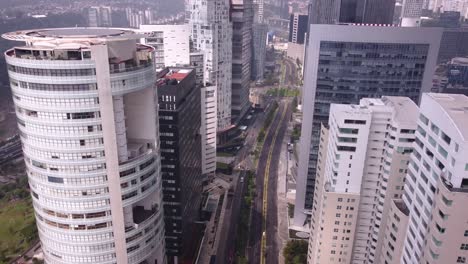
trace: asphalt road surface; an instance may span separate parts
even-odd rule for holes
[[[249,263],[254,264],[261,263],[261,256],[264,248],[265,250],[264,255],[267,259],[263,263],[274,264],[278,263],[278,258],[279,254],[278,250],[277,233],[278,226],[277,211],[277,188],[278,166],[280,155],[281,146],[286,130],[288,121],[291,115],[291,108],[288,100],[284,100],[279,103],[278,110],[265,138],[264,146],[260,155],[258,164],[256,180],[256,195],[252,211],[251,231],[248,245]],[[262,250],[262,238],[265,229],[265,237],[266,245]]]

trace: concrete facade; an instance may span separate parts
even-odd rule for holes
[[[218,131],[224,130],[231,125],[232,87],[232,23],[230,20],[230,1],[226,0],[213,0],[209,1],[203,0],[190,0],[187,6],[187,12],[189,15],[187,19],[191,32],[191,40],[193,44],[193,48],[204,53],[204,73],[205,83],[217,86],[217,125]]]
[[[253,33],[254,13],[252,0],[233,0],[231,3],[231,14],[233,30],[232,41],[232,81],[231,118],[233,124],[237,123],[245,114],[251,106],[249,99],[251,72],[253,40]]]
[[[304,72],[305,79],[303,90],[303,119],[301,136],[299,164],[294,221],[294,225],[301,227],[308,225],[313,201],[320,130],[320,124],[328,122],[330,103],[347,103],[358,104],[360,99],[368,97],[380,97],[384,95],[403,96],[409,97],[414,101],[418,103],[422,92],[431,90],[433,76],[442,32],[441,29],[425,28],[404,28],[369,26],[331,25],[311,25]],[[396,57],[403,56],[401,60],[393,58],[391,64],[386,58]],[[386,65],[388,71],[376,65]],[[350,62],[343,65],[344,59]],[[407,64],[403,70],[401,64]],[[407,49],[412,49],[411,55]],[[419,72],[415,76],[414,71]],[[371,71],[373,76],[368,75]]]
[[[164,232],[157,113],[157,99],[155,85],[154,48],[136,43],[141,36],[127,30],[103,28],[67,28],[17,32],[2,35],[6,39],[26,42],[26,46],[19,46],[5,52],[25,159],[40,240],[46,263],[139,263],[146,261],[152,263],[165,263]]]
[[[409,221],[401,263],[464,263],[468,257],[466,247],[466,236],[468,236],[468,230],[466,210],[462,209],[467,200],[466,189],[468,181],[468,140],[467,113],[468,98],[464,95],[434,94],[425,94],[422,99],[414,149],[408,172],[403,200],[409,211]]]
[[[140,25],[140,29],[147,37],[143,38],[141,43],[152,46],[156,49],[155,53],[156,65],[157,70],[159,71],[166,67],[185,66],[190,64],[190,27],[186,24],[182,25]]]
[[[320,148],[320,168],[312,212],[311,237],[308,259],[308,263],[373,263],[379,255],[385,229],[387,218],[393,198],[401,198],[407,164],[410,156],[418,112],[416,104],[408,98],[396,97],[384,97],[380,99],[362,99],[360,105],[342,105],[332,104],[329,123],[328,146]],[[327,141],[322,138],[321,143]]]

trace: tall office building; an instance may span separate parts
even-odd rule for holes
[[[393,25],[393,16],[395,8],[395,0],[370,0],[372,1],[364,0],[358,0],[356,10],[356,23],[371,24],[376,24],[383,25],[381,24]],[[345,20],[341,22],[346,22]]]
[[[403,199],[405,205],[409,211],[407,231],[401,260],[393,263],[465,263],[468,258],[467,247],[468,225],[466,221],[468,214],[465,206],[468,199],[468,129],[467,125],[468,115],[468,98],[464,95],[432,94],[425,94],[422,99],[416,135],[416,142],[410,164]]]
[[[165,67],[176,66],[186,66],[190,64],[190,29],[188,25],[184,24],[185,25],[140,25],[140,30],[147,36],[141,41],[145,44],[152,46],[156,49],[155,53],[156,65],[157,71],[161,70]]]
[[[94,6],[86,9],[86,15],[88,26],[89,27],[111,27],[112,25],[112,12],[111,7],[105,6]]]
[[[442,32],[441,29],[425,28],[408,28],[338,25],[312,25],[310,29],[310,35],[305,66],[305,80],[303,90],[303,120],[301,136],[299,165],[294,218],[294,225],[301,227],[308,224],[308,215],[312,209],[320,132],[320,124],[328,122],[330,103],[357,104],[360,99],[368,97],[380,97],[384,95],[407,96],[417,103],[423,91],[430,90]]]
[[[251,80],[262,80],[264,77],[265,64],[266,60],[267,45],[268,25],[264,23],[253,23],[253,48],[252,63],[251,72],[252,76]]]
[[[194,51],[190,53],[190,65],[195,69],[196,75],[196,80],[197,84],[200,88],[201,96],[201,127],[200,129],[201,139],[202,173],[205,175],[214,174],[216,170],[216,160],[217,128],[217,87],[204,82],[204,53],[200,52]]]
[[[266,55],[267,42],[268,26],[264,21],[264,0],[254,0],[253,3],[254,16],[253,19],[254,19],[252,27],[253,35],[253,44],[251,74],[251,80],[261,80],[264,78],[264,74]]]
[[[309,24],[335,24],[339,23],[340,14],[340,10],[341,0],[317,0],[315,1],[311,1],[308,8]]]
[[[193,45],[193,49],[204,52],[205,82],[217,86],[217,121],[218,131],[224,130],[230,126],[231,122],[231,102],[232,90],[231,86],[232,74],[232,24],[230,20],[230,0],[190,0],[187,6],[187,12],[189,15],[187,19],[191,30],[191,38]]]
[[[395,6],[395,0],[374,0],[370,1],[364,0],[318,0],[310,2],[309,6],[309,24],[327,24],[350,23],[373,24],[393,24],[393,17]]]
[[[401,22],[400,22],[402,27],[416,27],[420,26],[421,22],[422,11],[423,5],[424,0],[404,0],[403,3],[401,17]]]
[[[358,23],[357,16],[357,11],[359,0],[342,0],[340,6],[339,21],[343,23]]]
[[[308,27],[308,15],[298,14],[300,13],[293,13],[295,14],[291,14],[290,18],[289,31],[289,37],[288,41],[292,43],[300,44],[304,44],[305,43],[305,39]]]
[[[166,243],[166,254],[175,260],[192,259],[191,252],[193,252],[195,223],[198,219],[200,209],[202,189],[201,154],[201,144],[200,129],[201,123],[200,88],[196,84],[196,72],[190,68],[180,68],[168,67],[158,74],[157,86],[159,101],[159,126],[161,150],[161,166],[163,194]]]
[[[153,10],[149,9],[143,9],[145,10],[140,9],[130,8],[131,7],[125,9],[125,12],[128,23],[131,28],[139,28],[141,24],[142,25],[152,24],[154,20],[153,14]]]
[[[359,105],[348,105],[332,104],[330,110],[329,129],[326,133],[322,133],[318,173],[312,217],[311,233],[309,245],[308,263],[375,263],[375,259],[379,256],[387,219],[393,199],[402,197],[403,191],[404,179],[411,153],[419,107],[407,97],[384,97],[380,99],[362,99]]]
[[[252,0],[240,0],[236,1],[231,1],[231,14],[233,30],[232,35],[232,101],[231,115],[233,123],[237,123],[244,115],[250,107],[249,96],[250,92],[251,67],[252,59],[253,31],[254,13]]]
[[[295,61],[298,60],[302,63],[304,62],[305,50],[305,39],[307,35],[307,31],[309,26],[308,23],[308,15],[298,14],[300,13],[295,13],[290,16],[288,45],[287,54],[288,57],[294,59]]]
[[[8,40],[24,41],[26,45],[13,48],[5,53],[24,154],[40,240],[46,263],[165,263],[164,234],[160,165],[157,108],[157,97],[155,87],[154,48],[136,43],[142,36],[126,30],[97,28],[63,28],[16,32],[3,35]]]

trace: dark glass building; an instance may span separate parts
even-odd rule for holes
[[[162,178],[166,243],[166,252],[169,257],[176,256],[183,259],[190,256],[195,250],[195,221],[198,220],[202,190],[201,153],[201,138],[200,134],[201,118],[201,94],[200,89],[196,84],[196,71],[189,68],[167,68],[158,73],[157,89],[159,105],[159,123],[161,158],[161,166]]]
[[[292,14],[291,14],[290,18],[289,33],[289,42],[299,44],[304,44],[305,42],[305,37],[307,32],[308,26],[308,15],[304,15],[296,13]]]

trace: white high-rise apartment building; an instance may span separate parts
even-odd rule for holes
[[[254,15],[254,19],[252,28],[253,34],[253,50],[252,54],[253,58],[251,74],[253,80],[262,80],[264,77],[264,73],[266,56],[268,25],[264,23],[264,0],[254,0],[253,3]]]
[[[158,71],[162,70],[164,67],[185,66],[190,64],[190,29],[189,25],[185,24],[183,25],[140,25],[140,30],[147,36],[141,41],[145,44],[152,46],[156,49],[155,53],[156,67]]]
[[[231,124],[231,102],[232,90],[231,86],[232,80],[232,24],[230,20],[230,0],[190,0],[187,6],[189,16],[187,19],[190,26],[193,48],[204,53],[204,62],[205,72],[204,77],[206,83],[217,86],[217,122],[218,132],[227,129]]]
[[[303,230],[309,230],[310,216],[314,198],[315,182],[321,123],[327,123],[329,118],[330,104],[358,104],[361,98],[379,98],[383,96],[403,96],[408,97],[418,103],[422,92],[431,90],[433,76],[442,33],[442,29],[432,28],[425,28],[337,25],[315,25],[311,24],[306,56],[303,93],[303,119],[302,126],[294,219],[293,226]]]
[[[373,263],[379,254],[384,234],[388,214],[391,207],[392,199],[401,198],[403,191],[404,179],[414,139],[418,109],[416,105],[411,99],[404,97],[384,97],[380,99],[362,99],[359,105],[346,105],[332,104],[329,121],[329,130],[322,128],[316,186],[312,215],[311,234],[309,244],[308,263]]]
[[[468,263],[468,213],[466,206],[468,199],[468,98],[464,95],[434,94],[425,94],[422,99],[416,135],[416,140],[407,176],[403,201],[409,211],[408,226],[401,259],[392,263]]]
[[[401,13],[400,23],[402,27],[419,27],[421,22],[422,11],[424,2],[424,0],[403,0],[402,12]]]
[[[200,135],[201,133],[202,151],[202,173],[205,174],[215,173],[216,169],[216,150],[217,138],[216,134],[217,130],[216,124],[217,116],[217,103],[216,99],[217,95],[217,91],[216,86],[212,86],[206,85],[201,90],[202,95],[201,97],[202,117],[201,128]]]
[[[112,25],[112,11],[111,7],[107,6],[93,6],[88,8],[87,8],[86,12],[87,24],[88,22],[88,27],[111,27]]]
[[[143,36],[127,30],[103,28],[65,28],[61,29],[45,29],[8,33],[2,36],[9,40],[24,41],[25,45],[8,50],[5,54],[16,111],[40,240],[46,263],[50,264],[81,263],[165,263],[163,211],[160,168],[157,96],[155,86],[154,48],[136,43]]]

